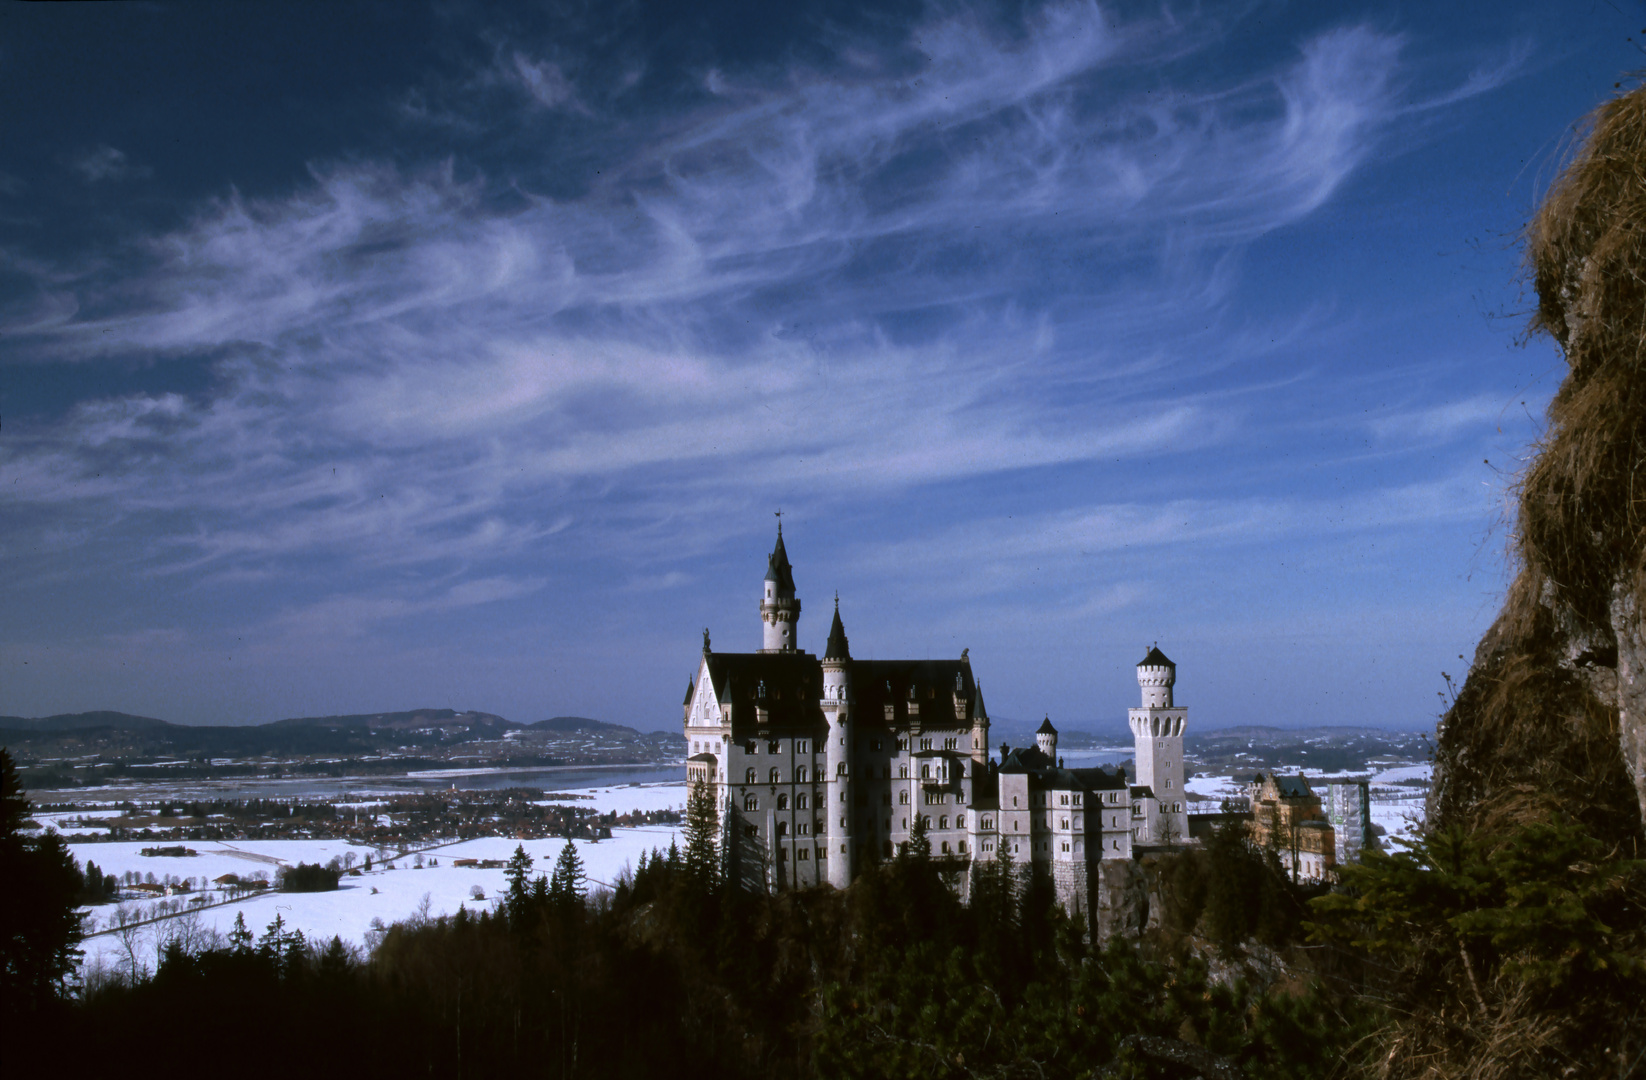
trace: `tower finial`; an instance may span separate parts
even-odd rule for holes
[[[777,531],[779,536],[781,536],[782,529],[781,524],[782,511],[779,508],[775,513],[777,520]]]
[[[711,652],[710,645],[710,631],[706,626],[703,630],[703,652],[706,656]]]

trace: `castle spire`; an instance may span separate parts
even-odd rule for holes
[[[823,659],[827,661],[834,660],[850,660],[848,639],[844,631],[839,609],[838,593],[836,593],[833,619]]]
[[[763,582],[763,593],[760,608],[763,626],[762,652],[794,652],[797,648],[797,624],[801,606],[796,596],[793,575],[781,530],[781,516],[778,517],[778,531],[774,547],[768,559],[768,569]]]

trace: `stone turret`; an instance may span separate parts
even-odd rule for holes
[[[763,583],[763,593],[760,608],[763,625],[763,642],[761,652],[793,652],[797,650],[796,634],[801,605],[797,598],[791,565],[787,556],[779,521],[776,543],[768,561],[768,570]]]
[[[1058,731],[1051,723],[1048,716],[1043,721],[1036,733],[1036,744],[1039,750],[1048,757],[1055,761],[1058,741]]]
[[[844,889],[850,884],[855,853],[851,827],[852,787],[850,752],[853,746],[853,711],[849,644],[840,615],[837,595],[832,623],[821,665],[823,690],[822,709],[827,724],[825,805],[827,845],[827,880],[837,888]]]
[[[1137,677],[1141,693],[1141,707],[1129,710],[1129,723],[1133,733],[1137,784],[1150,788],[1160,808],[1155,820],[1155,835],[1144,839],[1151,843],[1178,843],[1186,838],[1188,829],[1183,760],[1183,734],[1186,721],[1186,708],[1174,706],[1175,664],[1154,645],[1137,666]]]

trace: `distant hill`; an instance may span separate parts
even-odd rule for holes
[[[105,728],[121,730],[146,730],[176,726],[159,719],[106,710],[72,714],[61,714],[34,719],[11,716],[0,717],[0,728],[19,731],[42,732],[61,732]]]
[[[346,730],[413,730],[456,727],[503,730],[522,726],[495,714],[471,711],[460,712],[450,709],[422,709],[398,712],[291,718],[275,721],[265,727],[304,727]]]
[[[635,736],[639,734],[634,728],[577,716],[557,716],[528,725],[533,730],[560,732],[595,731],[604,731]]]

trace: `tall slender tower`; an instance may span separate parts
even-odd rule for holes
[[[828,724],[826,766],[828,774],[826,820],[828,881],[837,888],[845,889],[851,881],[855,851],[850,824],[852,819],[851,783],[852,713],[851,659],[836,597],[834,615],[824,655],[821,662],[823,690],[822,710]]]
[[[1155,833],[1147,842],[1180,842],[1188,836],[1182,753],[1187,708],[1173,706],[1175,664],[1155,646],[1137,666],[1137,677],[1141,690],[1141,707],[1129,710],[1129,720],[1134,739],[1136,782],[1151,789],[1159,805]]]
[[[776,544],[769,558],[769,567],[763,583],[763,595],[760,608],[763,625],[763,645],[760,651],[765,653],[797,651],[796,634],[801,605],[796,597],[791,565],[786,554],[779,520]]]

